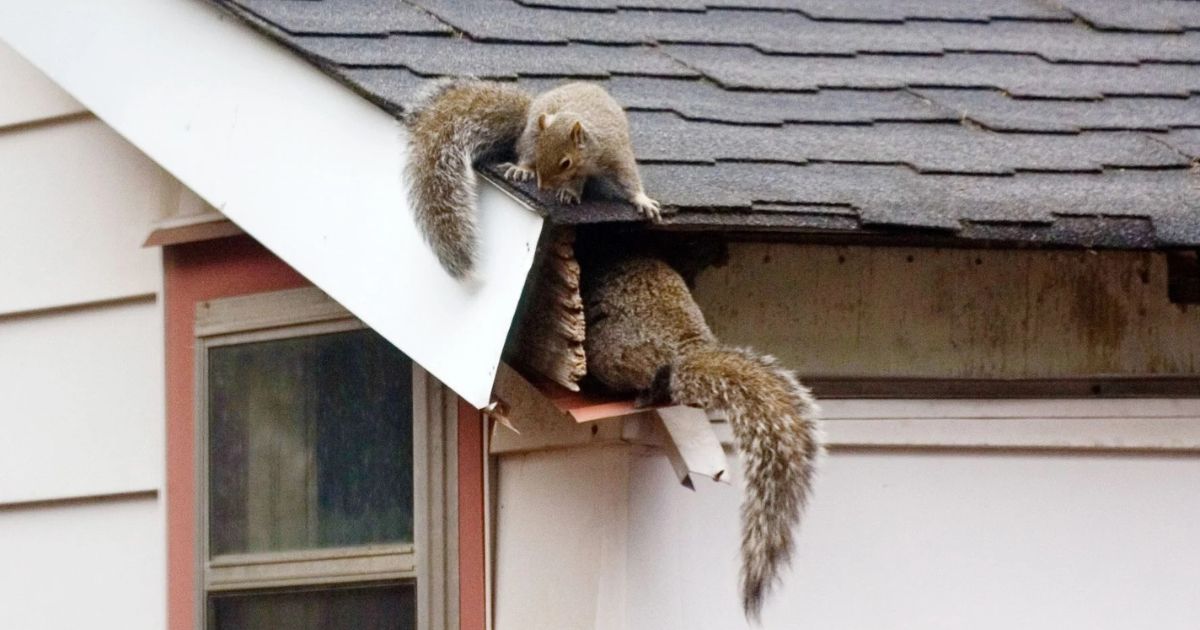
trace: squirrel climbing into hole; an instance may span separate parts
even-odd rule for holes
[[[506,178],[515,182],[536,179],[540,190],[554,190],[560,204],[580,203],[584,185],[591,177],[608,177],[614,181],[624,196],[647,220],[661,220],[660,204],[645,194],[633,152],[625,111],[600,85],[578,82],[565,84],[534,97],[514,85],[473,79],[450,79],[437,82],[406,109],[405,124],[410,133],[411,151],[406,169],[412,185],[410,195],[417,223],[445,270],[457,279],[468,276],[475,264],[478,246],[474,162],[482,157],[515,149],[518,161],[500,166]]]
[[[808,389],[772,358],[746,349],[721,345],[709,328],[684,279],[666,262],[651,256],[635,255],[598,261],[584,268],[583,293],[587,323],[586,350],[589,374],[614,391],[641,393],[641,402],[679,404],[724,412],[730,421],[743,465],[746,493],[742,506],[742,540],[741,599],[746,616],[756,620],[768,591],[776,584],[793,551],[793,532],[810,493],[817,458],[822,449],[818,419],[819,410]]]

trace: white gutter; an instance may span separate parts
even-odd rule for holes
[[[487,405],[502,348],[527,274],[543,220],[490,183],[480,184],[483,239],[479,282],[470,286],[454,282],[443,272],[413,226],[401,174],[407,147],[402,129],[394,119],[281,46],[256,33],[236,19],[199,0],[0,0],[0,37],[132,143],[476,407]]]

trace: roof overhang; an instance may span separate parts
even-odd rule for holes
[[[502,348],[534,255],[543,219],[493,185],[482,181],[479,198],[483,239],[478,281],[459,284],[443,272],[412,223],[401,173],[408,146],[399,122],[297,56],[201,0],[0,0],[0,37],[134,145],[472,404],[486,406]]]

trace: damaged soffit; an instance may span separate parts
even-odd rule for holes
[[[988,0],[905,0],[893,2],[801,0],[210,0],[235,13],[395,115],[422,84],[437,77],[466,74],[516,82],[538,91],[572,78],[601,82],[629,109],[633,136],[648,192],[677,211],[664,226],[691,229],[811,231],[892,236],[923,234],[963,240],[1123,248],[1200,246],[1200,2],[1188,0]],[[513,187],[557,223],[574,224],[639,220],[623,203],[596,202],[564,209],[527,188]]]

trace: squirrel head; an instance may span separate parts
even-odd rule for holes
[[[541,114],[537,120],[538,132],[535,144],[535,168],[539,189],[543,190],[559,188],[583,174],[580,170],[584,167],[585,154],[590,138],[587,130],[578,118],[569,114]]]

